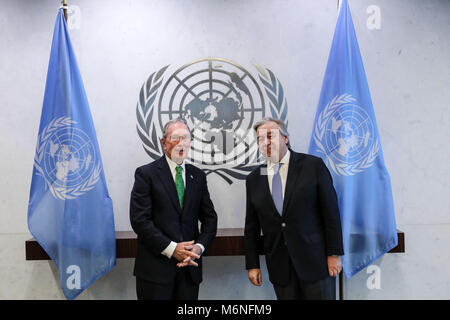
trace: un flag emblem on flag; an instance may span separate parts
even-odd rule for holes
[[[375,132],[375,126],[370,116],[363,108],[358,105],[356,100],[351,95],[345,94],[334,97],[325,107],[323,111],[319,114],[317,123],[314,131],[313,138],[321,152],[327,155],[328,164],[336,175],[353,175],[360,172],[368,168],[372,165],[378,154],[379,142]]]
[[[62,117],[53,120],[45,127],[39,139],[36,155],[35,166],[38,171],[46,181],[48,188],[55,197],[62,200],[67,199],[73,199],[93,189],[100,178],[101,164],[96,154],[94,144],[85,132],[75,127],[77,123],[68,117]]]

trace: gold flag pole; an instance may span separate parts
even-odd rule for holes
[[[62,3],[64,15],[66,21],[66,23],[68,18],[67,13],[67,0],[62,0]]]

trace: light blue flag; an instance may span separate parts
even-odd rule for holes
[[[32,178],[28,211],[28,228],[33,236],[45,250],[57,266],[62,290],[67,299],[73,299],[100,277],[109,271],[116,264],[115,232],[112,202],[109,196],[104,175],[99,149],[86,95],[68,32],[62,9],[59,10],[55,26],[52,44],[45,91]]]
[[[331,172],[338,197],[341,219],[344,245],[343,270],[349,278],[397,245],[397,235],[390,178],[385,166],[378,130],[367,81],[347,0],[343,0],[336,27],[322,88],[309,149],[309,153],[316,155],[322,158]]]

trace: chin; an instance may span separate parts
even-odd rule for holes
[[[184,155],[182,154],[179,154],[175,155],[176,160],[177,159],[181,159],[180,160],[184,159]]]
[[[181,161],[182,162],[186,157],[187,153],[183,152],[177,152],[174,156],[174,158]]]
[[[270,162],[278,163],[281,159],[278,154],[275,154],[271,156],[268,158],[272,161]]]

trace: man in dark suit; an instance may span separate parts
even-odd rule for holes
[[[289,137],[285,126],[280,120],[265,118],[254,125],[260,151],[267,160],[267,164],[259,167],[248,175],[246,181],[246,202],[245,235],[246,265],[249,279],[255,286],[260,286],[262,281],[259,261],[258,244],[262,229],[264,244],[264,249],[269,277],[278,299],[336,299],[335,286],[335,278],[342,269],[340,257],[343,253],[342,233],[337,198],[330,173],[321,158],[292,151],[289,147]]]
[[[135,182],[131,193],[130,210],[130,223],[137,236],[138,240],[134,271],[138,299],[181,299],[198,300],[199,285],[202,280],[202,260],[201,255],[208,247],[216,235],[217,227],[217,216],[209,195],[205,173],[191,164],[185,164],[185,159],[190,149],[191,137],[189,129],[184,119],[178,119],[168,122],[165,126],[161,141],[164,148],[165,155],[151,163],[137,168],[135,175]],[[199,233],[198,221],[201,221],[201,229]]]

